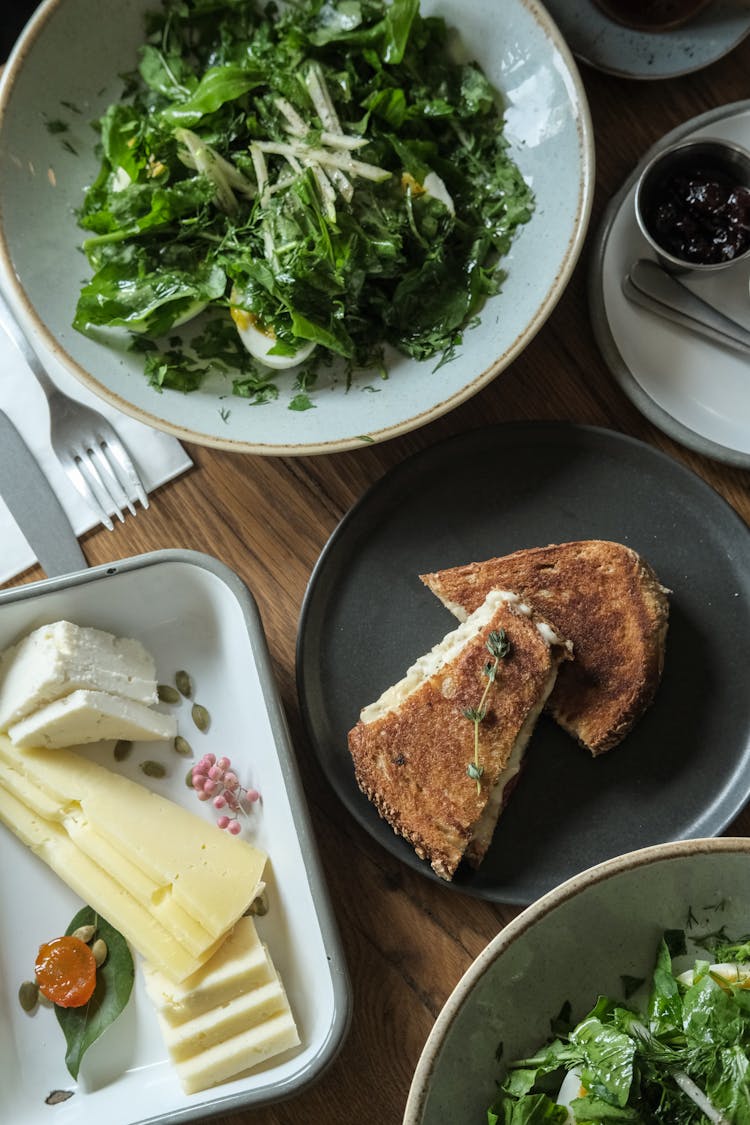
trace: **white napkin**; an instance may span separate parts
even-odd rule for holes
[[[69,481],[49,443],[47,406],[45,397],[16,347],[0,328],[0,407],[14,423],[38,461],[64,508],[77,535],[97,526],[100,522]],[[90,393],[78,381],[56,366],[53,377],[61,390],[98,410],[110,420],[134,457],[147,492],[185,471],[192,463],[179,442],[173,437],[160,433],[114,409]],[[0,584],[32,566],[37,560],[0,497]],[[120,524],[115,519],[115,533]]]

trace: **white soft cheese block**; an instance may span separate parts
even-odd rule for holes
[[[68,747],[111,739],[124,739],[142,741],[167,740],[173,738],[178,731],[175,716],[162,714],[142,704],[104,692],[80,689],[40,708],[8,727],[8,735],[16,746],[53,748]]]
[[[215,953],[257,893],[267,856],[245,841],[229,835],[197,815],[141,785],[68,750],[19,749],[0,734],[0,820],[56,872],[73,891],[120,930],[137,951],[172,980],[181,980],[194,973]]]
[[[175,986],[150,964],[143,965],[147,992],[154,1003],[166,1046],[187,1094],[193,1093],[231,1079],[279,1053],[299,1044],[299,1036],[287,998],[267,950],[261,943],[252,917],[242,917],[220,949],[196,974]]]
[[[155,663],[152,657],[139,641],[128,638],[121,638],[97,629],[78,626],[68,621],[59,621],[39,628],[2,654],[0,661],[0,730],[6,730],[9,726],[38,708],[80,689],[101,690],[147,705],[157,702]]]

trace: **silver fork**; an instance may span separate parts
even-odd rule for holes
[[[49,412],[51,445],[72,484],[108,529],[115,530],[111,514],[124,523],[124,508],[136,516],[135,502],[139,501],[144,509],[149,507],[147,495],[133,462],[124,444],[107,419],[97,411],[68,396],[59,390],[48,374],[5,300],[0,293],[0,324],[20,352],[46,396]]]

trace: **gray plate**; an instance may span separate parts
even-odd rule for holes
[[[603,283],[603,265],[612,228],[620,210],[643,169],[659,151],[710,126],[717,128],[720,123],[750,110],[750,99],[718,107],[691,119],[670,131],[646,152],[639,163],[607,206],[594,239],[590,260],[588,283],[589,308],[593,331],[604,360],[623,391],[633,403],[653,424],[686,447],[724,463],[742,468],[750,468],[750,454],[742,450],[729,447],[698,433],[675,418],[652,398],[635,377],[621,355],[610,328],[605,305]]]
[[[750,532],[729,506],[697,476],[655,449],[611,431],[558,423],[510,423],[462,434],[416,455],[387,473],[348,514],[331,537],[314,570],[303,605],[297,647],[298,697],[315,753],[338,796],[360,825],[390,852],[430,878],[433,872],[383,821],[357,788],[347,747],[347,732],[367,705],[456,624],[453,618],[419,580],[418,574],[531,546],[589,538],[615,539],[641,552],[673,592],[665,674],[654,705],[620,748],[594,761],[545,716],[533,734],[523,775],[498,826],[491,849],[478,871],[459,869],[453,887],[495,901],[526,904],[583,868],[634,848],[676,839],[719,834],[750,796],[750,704],[746,671],[750,657]]]
[[[546,6],[578,60],[607,73],[634,79],[664,79],[696,71],[709,65],[733,50],[750,32],[750,13],[745,0],[717,0],[699,15],[684,26],[661,32],[647,32],[632,30],[607,17],[593,0],[546,0]]]

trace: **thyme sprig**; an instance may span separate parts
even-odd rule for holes
[[[483,668],[483,673],[487,680],[479,705],[475,708],[466,708],[463,712],[464,716],[472,722],[474,727],[474,745],[473,760],[467,764],[467,773],[470,778],[476,781],[478,794],[481,790],[481,778],[484,772],[484,768],[479,762],[479,726],[485,719],[487,712],[487,700],[491,687],[495,683],[500,662],[508,656],[511,650],[511,644],[504,629],[490,631],[486,643],[486,647],[492,658]]]

